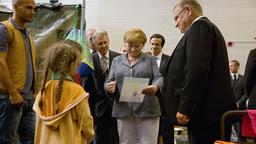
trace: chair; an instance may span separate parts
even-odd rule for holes
[[[234,122],[238,120],[238,118],[242,118],[243,116],[243,118],[248,115],[247,111],[245,110],[231,110],[233,111],[229,111],[223,114],[221,118],[221,123],[220,127],[221,131],[220,132],[221,140],[224,141],[225,139],[225,123],[227,120],[228,119],[236,119],[231,121]],[[256,137],[249,137],[245,135],[243,137],[251,139],[256,139]]]

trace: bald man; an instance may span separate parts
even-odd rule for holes
[[[247,59],[246,65],[244,78],[245,80],[245,85],[246,93],[248,94],[249,98],[248,109],[256,109],[256,74],[255,76],[256,70],[256,48],[255,48],[251,50],[250,51],[250,52]],[[255,29],[254,36],[255,41],[256,39],[256,31]]]
[[[86,32],[87,42],[89,49],[91,53],[96,52],[95,46],[94,45],[92,41],[92,37],[93,35],[96,31],[96,29],[94,28],[88,28]]]
[[[8,143],[17,143],[17,137],[19,142],[25,144],[34,142],[34,131],[35,117],[32,108],[34,100],[33,95],[35,91],[35,68],[35,49],[32,40],[29,36],[25,26],[26,22],[31,22],[35,14],[36,6],[34,0],[12,0],[13,12],[13,16],[7,20],[0,23],[0,72],[1,70],[0,79],[0,143],[10,144]]]

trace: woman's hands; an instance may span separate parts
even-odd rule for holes
[[[155,94],[158,90],[158,86],[154,85],[150,85],[146,87],[142,90],[142,94],[145,94],[150,96],[154,96]]]

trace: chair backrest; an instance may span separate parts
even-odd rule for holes
[[[242,118],[244,114],[245,115],[248,113],[244,110],[231,110],[233,111],[228,111],[223,114],[221,118],[220,132],[221,140],[225,140],[226,135],[225,132],[226,124],[227,120],[232,123],[239,120],[239,117],[241,120],[241,116]]]

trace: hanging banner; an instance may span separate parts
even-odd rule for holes
[[[34,40],[36,45],[37,62],[37,66],[36,71],[38,77],[36,83],[40,86],[41,86],[43,82],[44,70],[44,65],[43,61],[48,48],[53,44],[61,40],[64,40],[67,36],[71,29],[74,28],[74,18],[76,19],[75,23],[76,24],[78,29],[80,27],[81,11],[81,6],[73,5],[63,5],[65,6],[60,5],[57,7],[53,7],[52,8],[50,4],[37,4],[37,10],[34,18],[32,22],[26,25],[27,29]],[[2,21],[6,20],[13,15],[10,9],[0,4],[0,21]]]

